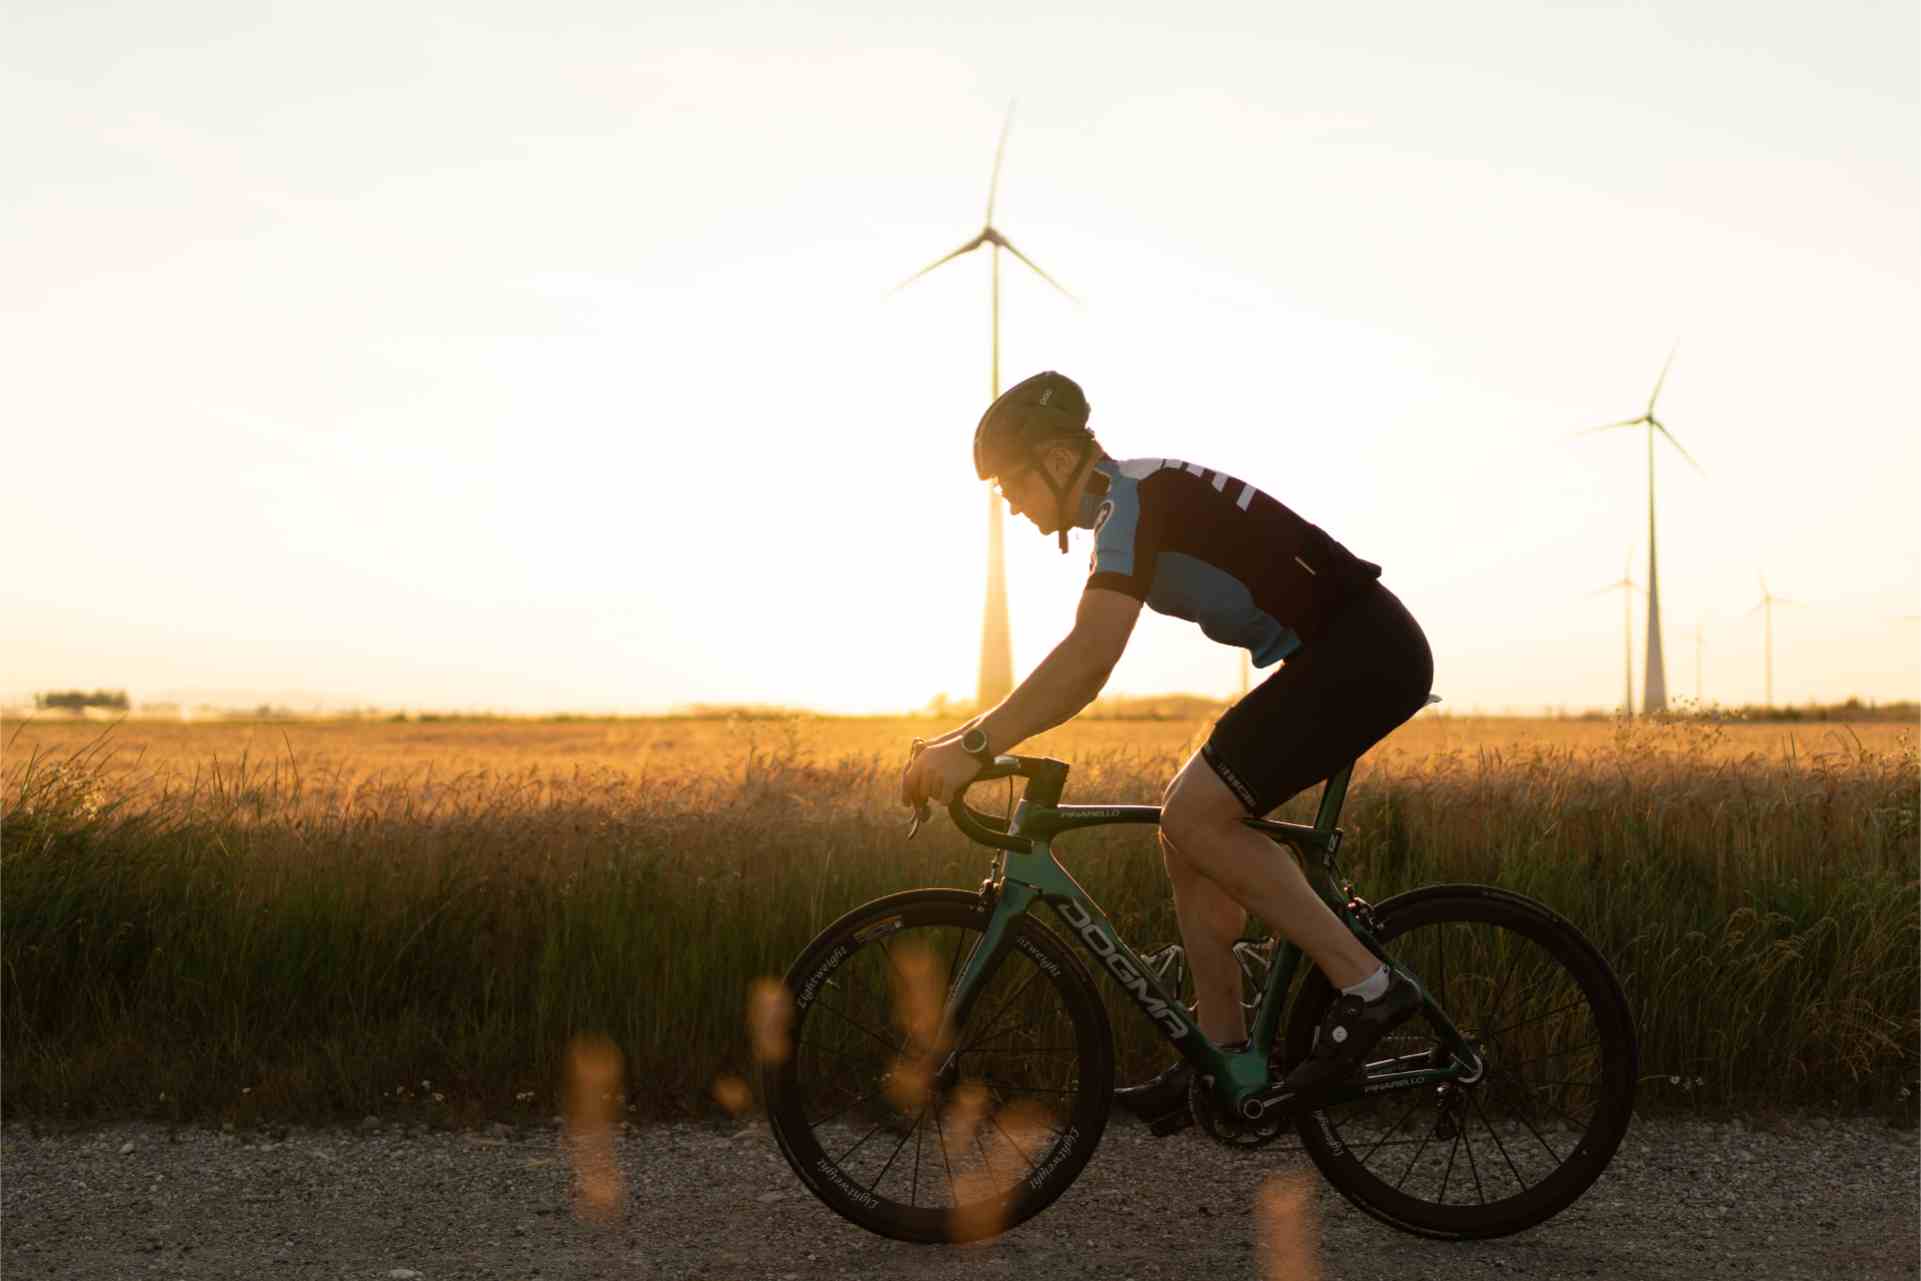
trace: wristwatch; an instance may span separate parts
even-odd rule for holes
[[[977,727],[966,730],[959,740],[959,745],[962,750],[977,759],[983,767],[991,765],[995,759],[994,754],[988,750],[988,740],[983,730]]]

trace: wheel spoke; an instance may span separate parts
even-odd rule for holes
[[[1604,1043],[1600,1041],[1593,1041],[1576,1046],[1554,1051],[1512,1064],[1511,1068],[1518,1068],[1579,1052],[1587,1049],[1600,1048]]]
[[[1023,994],[1032,983],[1042,975],[1042,971],[1036,966],[1025,980],[1008,996],[1003,999],[991,1017],[969,1044],[970,1045],[991,1035],[997,1030],[999,1020],[1010,1007],[1015,998]],[[962,1046],[963,1052],[968,1046]]]
[[[817,1002],[813,1008],[824,1009],[840,1018],[850,1026],[855,1028],[871,1038],[888,1050],[890,1054],[897,1053],[901,1047],[881,1036],[869,1028],[853,1019],[837,1008],[823,1002]]]
[[[1462,1118],[1457,1117],[1455,1122],[1458,1126],[1461,1139],[1466,1148],[1470,1166],[1470,1170],[1474,1180],[1478,1199],[1483,1206],[1487,1203],[1485,1194],[1478,1171],[1478,1164],[1476,1160],[1468,1127]]]
[[[1482,1039],[1489,1041],[1502,1034],[1554,1016],[1587,1005],[1587,999],[1584,994],[1580,998],[1556,1009],[1543,1013],[1486,1033]]]
[[[1412,1172],[1416,1163],[1432,1137],[1431,1129],[1428,1134],[1423,1135],[1402,1175],[1395,1185],[1396,1190],[1400,1190],[1404,1185],[1407,1178]]]
[[[818,1043],[807,1043],[802,1046],[804,1052],[817,1055],[822,1055],[857,1063],[872,1063],[873,1055],[857,1055],[841,1049],[834,1048]]]
[[[1562,1161],[1561,1157],[1545,1139],[1533,1123],[1532,1119],[1523,1113],[1516,1113],[1517,1117],[1541,1145],[1558,1164]],[[1526,1085],[1517,1078],[1513,1078],[1521,1087],[1520,1094],[1524,1101],[1532,1102],[1527,1097]]]
[[[1383,1131],[1375,1143],[1360,1160],[1360,1164],[1365,1168],[1376,1151],[1380,1149],[1391,1135],[1398,1132],[1407,1119],[1419,1106],[1422,1100],[1417,1094],[1402,1112],[1393,1126]]]
[[[835,1159],[834,1164],[840,1166],[871,1138],[875,1134],[883,1127],[884,1122],[877,1122],[874,1126],[843,1154]]]
[[[916,1148],[909,1205],[918,1207],[918,1182],[924,1138],[924,1121],[927,1107],[923,1104],[923,1109],[915,1124]]]
[[[945,1141],[944,1126],[937,1110],[934,1114],[935,1127],[943,1164],[946,1173],[949,1190],[949,1200],[958,1206],[958,1199],[951,1162]]]
[[[1022,1160],[1026,1162],[1030,1170],[1037,1168],[1037,1163],[1023,1150],[1018,1142],[1001,1124],[997,1112],[990,1117],[996,1129],[1006,1141],[1008,1145]]]
[[[1498,1133],[1488,1120],[1485,1111],[1481,1106],[1477,1093],[1470,1092],[1469,1097],[1484,1126],[1489,1132],[1521,1191],[1526,1191],[1529,1186],[1522,1178]]]
[[[1509,958],[1506,969],[1498,985],[1493,989],[1494,999],[1485,1007],[1476,1012],[1485,1016],[1476,1018],[1475,1022],[1484,1026],[1493,1012],[1502,1008],[1501,998],[1505,996],[1506,989],[1520,963],[1520,958],[1517,947],[1517,953]]]
[[[1578,1132],[1583,1132],[1592,1124],[1592,1116],[1585,1120],[1580,1119],[1553,1103],[1540,1100],[1533,1100],[1531,1096],[1536,1093],[1526,1082],[1503,1069],[1504,1073],[1521,1086],[1524,1093],[1530,1096],[1531,1101],[1542,1101]]]
[[[957,1051],[957,1055],[972,1054],[1058,1054],[1079,1055],[1079,1049],[1068,1047],[1036,1047],[1032,1048],[1013,1046],[987,1047],[970,1046]]]
[[[809,1123],[809,1130],[817,1130],[822,1126],[830,1123],[839,1119],[854,1108],[875,1098],[881,1092],[877,1090],[861,1096],[832,1115]]]
[[[866,1187],[871,1193],[891,1167],[905,1145],[908,1138],[913,1136],[919,1132],[921,1119],[924,1115],[924,1108],[922,1113],[916,1116],[914,1125],[907,1133],[902,1135],[893,1152],[872,1181]],[[876,1130],[881,1125],[877,1123]]]
[[[978,1124],[972,1136],[975,1148],[979,1153],[984,1167],[992,1184],[997,1188],[1002,1185],[995,1170],[990,1156],[986,1148],[981,1141]]]
[[[1447,1188],[1451,1175],[1460,1144],[1460,1134],[1457,1128],[1453,1142],[1450,1146],[1449,1157],[1437,1199],[1439,1203],[1445,1204]]]

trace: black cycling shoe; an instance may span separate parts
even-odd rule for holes
[[[1114,1100],[1133,1115],[1148,1123],[1154,1134],[1164,1136],[1193,1123],[1187,1102],[1192,1071],[1191,1066],[1183,1061],[1169,1068],[1151,1080],[1141,1085],[1119,1089],[1114,1092]]]
[[[1412,983],[1390,968],[1388,990],[1371,1002],[1354,995],[1339,995],[1318,1027],[1309,1057],[1294,1068],[1281,1083],[1282,1088],[1297,1095],[1311,1094],[1353,1078],[1365,1064],[1367,1055],[1389,1031],[1423,1006],[1420,994]]]

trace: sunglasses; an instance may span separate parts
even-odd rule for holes
[[[996,496],[1006,500],[1008,490],[1018,477],[1033,469],[1034,464],[1024,463],[995,478],[992,483],[992,489]]]

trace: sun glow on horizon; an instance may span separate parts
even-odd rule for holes
[[[1590,594],[1646,549],[1646,456],[1630,434],[1574,435],[1637,412],[1678,337],[1660,416],[1702,467],[1657,458],[1661,601],[1670,695],[1695,691],[1695,627],[1710,701],[1760,702],[1766,661],[1757,579],[1803,604],[1775,612],[1772,661],[1777,702],[1921,694],[1921,551],[1908,490],[1921,462],[1908,369],[1921,306],[1913,227],[1921,180],[1912,158],[1914,13],[1852,7],[1827,20],[1701,1],[1656,12],[1520,10],[1469,20],[1409,9],[1395,21],[1241,8],[1226,28],[1120,10],[1091,23],[993,5],[961,27],[858,6],[830,33],[798,13],[647,15],[593,3],[569,18],[346,7],[249,23],[194,1],[126,18],[105,40],[85,13],[46,9],[18,23],[11,117],[47,122],[21,139],[22,198],[7,209],[15,303],[0,319],[14,368],[7,504],[4,697],[55,687],[300,692],[335,703],[534,712],[752,703],[880,713],[973,696],[985,586],[984,503],[967,442],[989,392],[989,254],[971,253],[890,294],[893,285],[976,234],[1007,103],[1017,97],[993,222],[1083,306],[1002,258],[1001,384],[1053,367],[1083,383],[1111,454],[1184,457],[1249,478],[1384,570],[1435,644],[1438,691],[1465,707],[1612,707],[1622,687],[1620,601]],[[1010,521],[1005,548],[1017,678],[1068,632],[1087,560]],[[1238,654],[1147,614],[1108,693],[1234,692]],[[1630,53],[1645,76],[1625,95],[1612,71]]]

